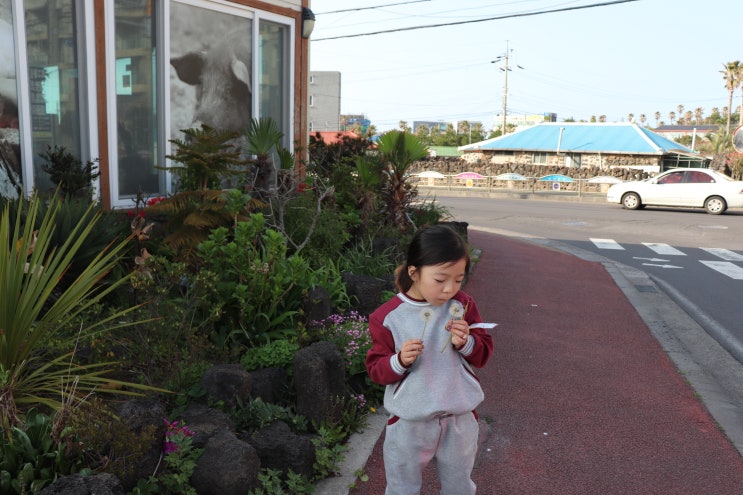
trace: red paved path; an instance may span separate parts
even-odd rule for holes
[[[493,332],[496,346],[494,358],[479,373],[487,397],[478,410],[483,423],[480,452],[473,475],[480,495],[616,494],[721,495],[743,494],[743,459],[723,434],[603,266],[550,249],[496,235],[470,230],[470,244],[484,251],[465,290],[475,296],[484,319],[500,324]],[[381,456],[382,434],[364,469],[371,480],[348,492],[352,495],[380,495],[384,493],[384,470]],[[433,466],[429,466],[422,495],[439,494]]]

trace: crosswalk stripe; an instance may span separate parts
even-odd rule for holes
[[[686,254],[671,246],[667,244],[661,243],[641,243],[658,254],[665,255],[686,256]]]
[[[740,267],[732,263],[723,261],[710,261],[700,260],[701,263],[733,279],[738,280],[743,280],[743,268]]]
[[[612,239],[608,239],[590,238],[590,241],[599,249],[621,250],[625,250],[621,245]]]
[[[743,255],[726,249],[718,248],[699,248],[705,251],[726,261],[743,261]]]

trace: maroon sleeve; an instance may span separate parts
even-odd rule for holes
[[[402,376],[397,374],[392,368],[390,364],[391,357],[396,354],[394,339],[391,333],[383,324],[383,318],[386,312],[381,314],[379,310],[370,315],[369,322],[369,329],[372,340],[372,347],[368,352],[366,358],[366,367],[371,380],[376,383],[382,385],[386,385],[394,383],[400,380]]]
[[[494,351],[494,343],[491,335],[487,333],[487,330],[482,328],[470,328],[470,335],[475,338],[474,348],[471,354],[465,357],[468,363],[477,368],[481,368],[487,363]],[[482,318],[480,314],[475,301],[471,296],[467,295],[463,302],[467,308],[465,319],[469,325],[477,323],[482,323]]]

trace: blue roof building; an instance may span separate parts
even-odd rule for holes
[[[536,164],[567,167],[596,166],[601,168],[624,167],[639,168],[649,171],[660,171],[675,167],[708,166],[709,159],[678,143],[632,123],[564,123],[542,123],[507,135],[460,147],[464,154],[478,153],[493,163]]]

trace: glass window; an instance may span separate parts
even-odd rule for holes
[[[252,19],[224,12],[173,2],[170,11],[170,95],[171,139],[184,137],[180,130],[205,124],[216,129],[228,129],[243,133],[247,129],[252,115],[253,71]]]
[[[134,198],[140,191],[146,196],[161,193],[160,172],[154,167],[159,163],[160,150],[158,135],[157,104],[156,38],[155,34],[156,18],[150,0],[118,0],[114,2],[115,30],[115,84],[117,167],[115,176],[117,188],[112,190],[112,196],[121,198]]]
[[[19,196],[22,192],[23,175],[21,161],[17,85],[13,22],[12,15],[12,3],[4,7],[0,1],[0,151],[0,196],[7,198],[14,198]]]
[[[567,153],[565,162],[567,167],[580,168],[582,161],[582,154]]]
[[[288,55],[287,50],[289,30],[287,26],[273,22],[261,20],[260,25],[260,33],[259,62],[260,78],[259,105],[261,117],[270,117],[275,120],[284,134],[284,141],[281,146],[289,148],[291,144],[290,139],[288,110],[289,106],[289,80],[287,76],[287,65]]]
[[[686,173],[685,182],[690,183],[711,183],[715,182],[713,178],[709,175],[703,172],[697,171],[688,171]]]
[[[78,63],[78,33],[77,18],[78,2],[71,0],[25,1],[24,5],[31,127],[31,133],[35,186],[42,191],[54,187],[49,177],[40,167],[47,163],[38,155],[51,146],[63,146],[74,156],[84,161],[87,157],[82,155],[81,116]]]
[[[681,183],[683,180],[684,172],[682,171],[670,173],[660,178],[657,182],[659,184],[672,184]]]
[[[533,164],[537,164],[546,165],[547,163],[547,153],[543,152],[534,152],[533,155]]]

